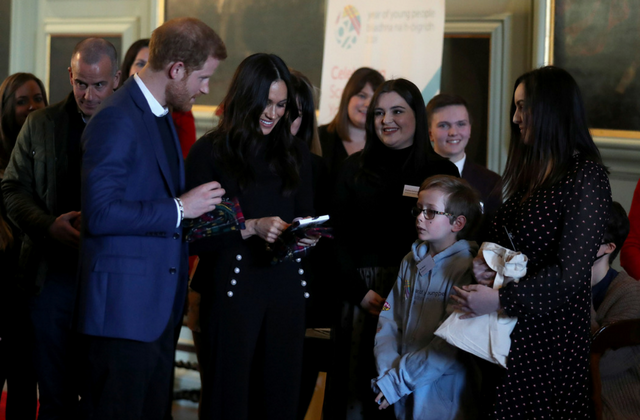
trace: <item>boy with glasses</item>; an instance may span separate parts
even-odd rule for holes
[[[379,376],[372,381],[373,387],[378,394],[375,400],[382,410],[393,404],[396,419],[451,419],[474,418],[475,414],[470,364],[473,356],[452,346],[433,334],[437,328],[453,311],[449,298],[454,286],[462,287],[473,281],[472,262],[478,250],[477,243],[464,240],[471,234],[481,215],[478,195],[465,180],[445,175],[438,175],[426,179],[419,190],[417,205],[412,212],[415,217],[418,239],[402,262],[396,283],[381,312],[375,342],[374,352]]]

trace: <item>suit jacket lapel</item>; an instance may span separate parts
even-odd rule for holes
[[[461,178],[468,179],[474,175],[474,170],[472,166],[468,156],[467,157],[463,166],[462,173],[460,174]],[[462,175],[465,174],[464,176]]]

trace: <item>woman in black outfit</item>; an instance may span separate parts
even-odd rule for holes
[[[18,284],[18,264],[21,245],[21,231],[7,219],[2,195],[0,194],[0,279],[0,390],[7,383],[8,390],[6,409],[6,416],[7,420],[35,418],[37,410],[37,382],[32,352],[34,344],[32,328],[28,314],[29,298],[33,290],[23,290],[23,285]],[[48,105],[45,88],[37,77],[29,73],[15,73],[4,80],[0,87],[0,181],[1,181],[19,133],[29,114]]]
[[[344,88],[337,114],[330,123],[319,127],[319,134],[322,147],[322,155],[333,181],[337,175],[344,161],[349,156],[363,149],[366,141],[365,123],[367,110],[370,104],[374,91],[384,82],[384,78],[378,71],[364,67],[357,70],[352,74]]]
[[[385,299],[396,279],[400,263],[416,237],[415,220],[411,215],[411,209],[415,204],[419,185],[428,177],[438,174],[459,176],[456,165],[434,153],[429,140],[425,107],[420,90],[407,79],[385,81],[374,93],[366,118],[367,143],[362,152],[354,154],[345,163],[337,184],[334,217],[337,252],[342,270],[345,294],[353,304],[358,305],[367,312],[366,317],[357,307],[354,316],[354,340],[360,340],[359,348],[352,348],[352,354],[358,354],[357,363],[351,358],[352,381],[355,375],[359,383],[350,390],[357,389],[355,397],[362,402],[362,408],[351,402],[349,418],[360,418],[357,411],[364,410],[365,417],[376,416],[379,411],[373,402],[370,381],[375,375],[373,356],[373,341],[377,324],[377,318]]]
[[[488,239],[510,249],[514,247],[528,256],[527,274],[516,283],[512,282],[496,291],[482,284],[457,289],[453,298],[470,317],[501,310],[510,316],[518,316],[518,321],[511,335],[511,347],[506,371],[499,369],[497,396],[491,409],[491,418],[500,419],[518,418],[583,419],[591,418],[589,354],[590,348],[591,269],[602,241],[610,213],[611,193],[606,169],[590,134],[579,88],[569,73],[556,67],[544,67],[522,75],[516,82],[512,107],[511,144],[504,176],[507,200],[496,213]],[[495,275],[479,255],[474,262],[474,273],[479,282],[491,285]]]
[[[223,103],[224,111],[219,126],[199,140],[191,150],[186,163],[187,185],[198,185],[204,181],[217,180],[222,184],[228,197],[238,199],[246,220],[246,229],[196,241],[190,251],[201,258],[190,287],[201,293],[200,320],[202,334],[201,365],[203,376],[201,419],[294,419],[297,407],[304,332],[304,309],[307,296],[306,277],[299,260],[271,265],[271,256],[267,249],[295,218],[313,215],[310,155],[306,145],[291,135],[290,126],[299,113],[290,85],[290,74],[284,62],[276,55],[256,54],[245,59],[237,69]],[[315,245],[315,239],[304,239],[304,245]]]

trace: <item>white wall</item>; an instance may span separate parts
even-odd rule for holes
[[[162,1],[156,0],[12,0],[12,21],[11,34],[10,73],[21,71],[32,72],[44,81],[46,80],[50,37],[59,34],[79,34],[94,33],[122,36],[124,50],[137,39],[148,36],[157,25],[159,16],[164,14]]]

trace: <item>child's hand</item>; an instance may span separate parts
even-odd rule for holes
[[[381,410],[385,409],[389,407],[389,403],[388,402],[384,396],[382,392],[380,392],[375,399],[375,402],[379,404],[379,410]]]

